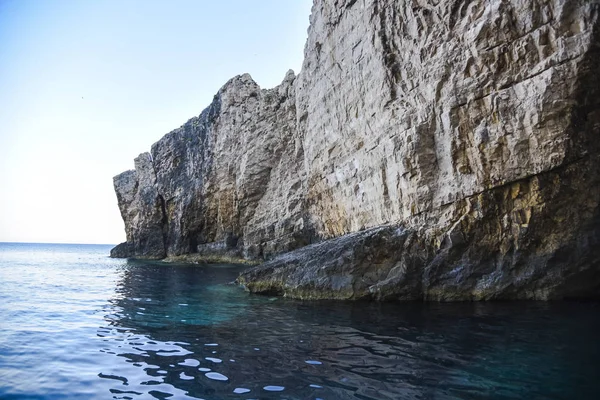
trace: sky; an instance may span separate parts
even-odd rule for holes
[[[262,88],[270,88],[280,83],[288,70],[300,71],[312,0],[101,0],[0,0],[0,242],[95,243],[115,244],[126,240],[111,177],[133,167],[133,159],[167,133],[202,111],[225,82],[238,74],[249,73]]]

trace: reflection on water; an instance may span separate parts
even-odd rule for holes
[[[314,303],[250,295],[230,284],[242,268],[237,266],[191,266],[107,259],[108,246],[80,246],[0,245],[0,399],[240,399],[551,399],[596,399],[600,390],[599,303],[391,304],[322,302]]]
[[[106,311],[106,326],[97,331],[106,346],[102,351],[113,353],[124,361],[103,373],[102,377],[114,380],[112,391],[116,398],[166,397],[218,399],[230,398],[293,399],[404,399],[565,398],[593,398],[600,387],[593,377],[600,376],[599,351],[595,334],[600,327],[595,304],[558,304],[536,303],[504,304],[358,304],[330,302],[309,303],[248,295],[229,283],[237,276],[240,268],[231,266],[196,267],[131,264],[121,270],[116,294]]]

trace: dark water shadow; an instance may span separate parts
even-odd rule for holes
[[[594,398],[600,389],[595,377],[600,376],[600,351],[596,337],[600,324],[598,303],[525,303],[393,304],[296,301],[250,295],[230,284],[243,266],[189,266],[158,263],[132,262],[123,267],[114,297],[107,308],[106,325],[98,333],[107,337],[107,348],[115,354],[116,361],[133,367],[124,372],[128,393],[114,396],[166,398],[168,394],[183,398],[223,399],[227,398],[296,399],[447,399]],[[123,380],[115,378],[115,390],[124,390]]]

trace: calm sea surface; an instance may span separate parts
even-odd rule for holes
[[[110,246],[74,245],[0,244],[0,399],[416,399],[600,399],[600,303],[392,304],[304,302],[250,295],[230,283],[242,268],[230,265],[193,266],[114,260],[107,257]]]

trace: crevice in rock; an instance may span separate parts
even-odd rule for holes
[[[383,192],[384,204],[387,209],[391,208],[391,200],[389,195],[389,191],[387,183],[387,176],[386,167],[382,165],[381,170],[381,176],[383,188]]]
[[[538,72],[534,73],[523,78],[518,80],[512,81],[504,85],[499,86],[497,90],[503,90],[521,83],[525,82],[534,78],[546,72],[547,71],[560,66],[567,63],[583,57],[583,53],[573,57],[570,57],[552,64]]]
[[[532,33],[550,24],[555,20],[551,19],[546,22],[537,26],[514,38],[509,41],[498,43],[500,44],[494,45],[484,49],[483,51],[488,52],[492,51],[497,48],[504,46],[509,46],[522,39],[526,37]]]
[[[566,169],[573,165],[583,161],[590,156],[587,154],[577,158],[563,163],[553,168],[550,168],[541,172],[527,175],[514,180],[509,181],[478,191],[472,193],[466,196],[461,197],[451,201],[434,206],[431,209],[423,210],[423,212],[447,206],[462,200],[472,198],[488,192],[497,190],[517,183],[526,181],[538,176],[542,176],[558,172]]]
[[[345,12],[349,10],[356,4],[357,0],[349,0],[344,6],[335,19],[335,21],[331,23],[327,23],[332,27],[334,27],[338,25],[343,17]],[[339,6],[335,5],[337,6],[335,7],[341,7]]]
[[[568,147],[565,158],[569,159],[579,157],[583,154],[597,154],[600,146],[598,139],[600,121],[600,23],[596,22],[594,26],[590,40],[592,45],[579,64],[582,75],[575,91],[574,98],[578,106],[571,109],[570,124],[566,131],[570,133],[569,137],[572,138],[568,143]],[[600,19],[600,4],[595,4],[593,8],[596,20]]]
[[[538,72],[534,73],[523,78],[518,80],[508,82],[504,85],[500,86],[492,92],[479,96],[475,97],[454,105],[450,107],[450,111],[466,106],[471,103],[475,102],[480,101],[491,96],[497,95],[499,91],[502,91],[532,79],[552,69],[560,66],[567,63],[578,59],[583,57],[583,54],[579,54],[579,55],[565,59],[550,65],[542,70]]]
[[[401,77],[400,67],[397,54],[393,48],[392,39],[388,37],[387,31],[388,27],[387,24],[385,7],[381,7],[379,0],[374,3],[374,14],[379,18],[379,29],[377,33],[378,36],[383,49],[383,61],[386,68],[386,74],[390,92],[390,98],[388,104],[397,99],[398,95],[396,86]],[[393,17],[395,17],[395,10],[393,10]]]
[[[168,247],[168,217],[166,208],[166,204],[165,200],[163,196],[159,194],[158,197],[161,214],[161,225],[162,231],[163,247],[166,255]]]
[[[455,0],[451,7],[449,23],[449,29],[453,29],[459,19],[463,19],[466,15],[466,12],[470,3],[473,1],[471,0]]]

